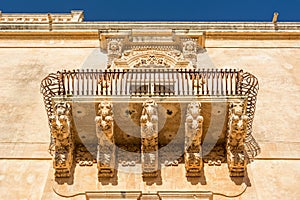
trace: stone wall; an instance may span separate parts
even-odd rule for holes
[[[198,55],[198,67],[237,68],[253,73],[258,78],[260,86],[254,123],[253,135],[261,147],[261,153],[248,167],[248,180],[243,180],[239,183],[229,178],[227,166],[213,167],[205,165],[205,180],[198,180],[195,184],[185,179],[184,168],[162,168],[162,184],[147,184],[137,175],[131,172],[136,169],[132,169],[119,175],[117,189],[112,185],[106,185],[96,180],[96,166],[76,169],[74,184],[57,185],[53,180],[53,173],[51,157],[47,152],[49,143],[49,131],[46,114],[39,89],[40,81],[49,73],[64,69],[88,68],[106,68],[106,57],[100,51],[98,38],[90,39],[69,39],[65,38],[53,39],[49,38],[29,40],[25,37],[16,39],[12,37],[9,39],[0,37],[0,92],[0,112],[1,120],[0,149],[1,155],[0,180],[2,199],[60,199],[53,191],[52,186],[60,192],[67,195],[88,190],[140,190],[144,191],[155,190],[207,190],[232,195],[242,192],[244,185],[248,185],[246,192],[236,199],[278,199],[283,197],[287,199],[296,199],[300,197],[298,186],[300,178],[300,138],[299,134],[300,126],[299,122],[300,100],[300,40],[287,40],[271,39],[259,40],[251,38],[239,40],[212,38],[206,38],[206,51]],[[227,199],[224,197],[215,195],[213,199]],[[85,199],[82,195],[73,199]]]

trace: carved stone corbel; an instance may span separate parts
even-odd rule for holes
[[[186,118],[185,129],[185,160],[186,176],[201,176],[202,168],[203,168],[202,153],[201,142],[203,122],[203,118],[201,115],[201,103],[199,102],[193,102],[188,105]]]
[[[70,177],[70,173],[73,162],[73,158],[74,144],[72,129],[71,124],[71,107],[69,103],[63,102],[59,102],[54,105],[54,114],[50,116],[51,132],[52,136],[54,140],[55,150],[53,164],[55,171],[55,177]]]
[[[108,68],[110,68],[112,64],[112,62],[116,59],[121,57],[122,53],[122,46],[123,39],[119,38],[112,38],[108,39],[107,49],[108,57]]]
[[[115,151],[114,130],[113,113],[112,109],[113,107],[112,102],[107,101],[103,101],[99,103],[97,112],[97,116],[95,117],[96,127],[96,134],[98,139],[97,156],[98,177],[112,177],[114,176],[115,166]]]
[[[184,41],[183,42],[183,52],[184,58],[190,60],[194,68],[196,68],[197,62],[197,55],[198,51],[197,40],[193,39],[188,39]]]
[[[157,105],[155,101],[151,99],[147,99],[143,104],[143,108],[142,113],[140,120],[141,126],[141,137],[142,141],[141,141],[142,163],[142,167],[143,177],[154,177],[158,175],[158,110]]]
[[[246,115],[246,105],[245,101],[242,100],[238,101],[229,103],[229,112],[228,131],[226,147],[227,151],[227,160],[230,176],[244,176],[244,172],[246,171],[247,159],[245,149],[245,139],[247,132],[247,126],[248,118]]]

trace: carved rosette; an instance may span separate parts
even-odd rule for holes
[[[54,114],[49,117],[50,120],[51,134],[54,140],[54,157],[53,164],[55,171],[55,177],[70,177],[70,173],[73,162],[73,157],[74,143],[72,130],[71,123],[71,107],[69,103],[63,102],[57,102],[54,106]]]
[[[201,174],[203,166],[202,156],[201,141],[203,125],[203,118],[201,115],[201,103],[199,102],[193,102],[188,105],[187,110],[186,120],[185,127],[185,160],[186,176],[201,176]]]
[[[115,166],[115,146],[114,142],[113,115],[112,109],[113,107],[112,102],[107,101],[103,101],[99,103],[97,110],[97,116],[95,117],[96,127],[96,134],[98,139],[97,156],[98,177],[112,177],[114,176]]]
[[[142,113],[140,120],[141,126],[141,142],[142,162],[142,166],[143,176],[146,177],[154,177],[158,175],[157,170],[158,172],[158,112],[157,108],[158,109],[157,105],[155,101],[151,99],[147,99],[143,104],[143,108]]]
[[[229,108],[228,131],[226,147],[227,151],[227,160],[230,176],[244,176],[244,171],[245,173],[247,163],[247,159],[245,147],[245,140],[247,133],[247,126],[248,118],[246,114],[246,105],[245,101],[241,100],[240,101],[232,102],[230,103]]]

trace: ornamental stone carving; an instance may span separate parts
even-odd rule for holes
[[[201,176],[202,168],[203,167],[202,156],[201,142],[203,122],[203,118],[201,115],[201,103],[199,102],[193,102],[188,105],[187,110],[186,120],[185,127],[185,160],[186,176]]]
[[[129,30],[121,30],[117,32],[109,33],[104,30],[99,30],[99,34],[100,46],[101,50],[108,53],[108,68],[112,67],[117,68],[129,68],[143,66],[146,64],[144,59],[140,60],[139,59],[140,63],[130,63],[133,65],[123,65],[126,63],[124,59],[127,53],[126,51],[141,52],[151,51],[170,52],[176,51],[183,55],[184,60],[189,63],[178,63],[178,65],[171,65],[165,60],[166,65],[163,67],[180,68],[185,68],[188,66],[192,68],[196,68],[197,58],[198,53],[201,53],[205,45],[205,33],[203,32],[188,33],[185,31],[183,32],[179,30],[175,32],[167,29],[161,32],[150,30],[143,29],[139,30]],[[165,62],[161,59],[157,58],[157,61],[160,65]],[[175,58],[177,56],[171,55]]]
[[[148,68],[154,67],[163,68],[193,68],[190,64],[189,60],[185,59],[180,51],[176,50],[171,51],[155,50],[148,50],[140,51],[130,50],[126,50],[119,59],[114,60],[112,68],[139,68],[143,67]]]
[[[193,177],[197,176],[197,177],[202,175],[203,164],[201,152],[199,153],[185,153],[185,160],[186,176],[189,177]]]
[[[54,140],[55,150],[53,164],[55,171],[55,177],[70,177],[70,173],[73,162],[73,154],[74,146],[72,129],[71,124],[71,107],[68,103],[64,102],[59,102],[54,105],[54,114],[49,117],[51,126],[51,134]]]
[[[115,166],[115,146],[114,141],[113,114],[112,109],[113,107],[111,102],[107,101],[103,101],[99,103],[97,110],[97,116],[95,117],[96,127],[96,134],[98,139],[97,156],[98,177],[112,177],[114,176]]]
[[[247,124],[248,118],[246,115],[246,105],[245,101],[242,100],[234,102],[231,102],[229,106],[229,115],[228,126],[227,147],[226,145],[227,153],[227,161],[229,169],[230,176],[244,176],[244,171],[245,173],[247,163],[247,159],[245,149],[245,139],[247,132]]]
[[[183,41],[183,52],[184,58],[185,58],[191,61],[193,66],[196,68],[197,58],[198,48],[197,44],[197,40],[189,39],[185,41]]]
[[[122,51],[122,39],[110,39],[109,38],[107,47],[108,59],[108,67],[109,69],[113,61],[114,60],[120,57],[121,57]]]
[[[158,172],[158,110],[157,105],[155,101],[151,99],[147,99],[143,104],[143,108],[142,113],[140,120],[141,126],[141,136],[142,142],[141,140],[142,160],[142,166],[143,176],[146,177],[153,177],[158,175],[157,170]]]
[[[226,161],[226,150],[224,146],[220,144],[213,147],[210,145],[206,145],[207,147],[203,149],[203,152],[208,152],[206,151],[210,152],[203,156],[203,161],[209,165],[210,166],[219,166]]]

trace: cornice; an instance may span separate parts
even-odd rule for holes
[[[45,22],[0,22],[0,39],[53,39],[57,38],[62,39],[99,39],[98,32],[101,31],[105,31],[108,33],[119,33],[135,30],[164,30],[171,31],[183,34],[192,35],[195,33],[204,32],[207,39],[255,39],[271,40],[274,39],[300,39],[300,22],[281,22],[277,23],[267,22],[80,22],[58,23],[54,22],[50,24]]]

